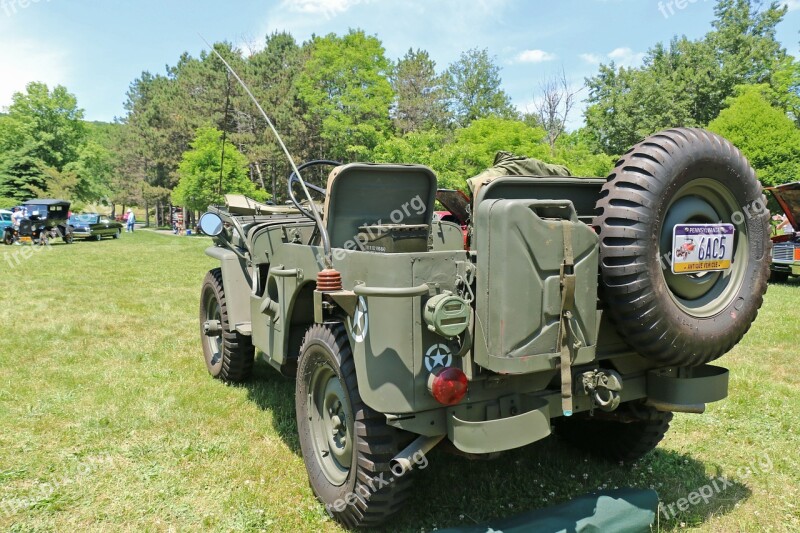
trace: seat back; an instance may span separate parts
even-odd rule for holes
[[[328,231],[332,248],[356,249],[361,226],[396,224],[409,225],[430,224],[433,215],[437,182],[434,173],[427,167],[418,165],[376,164],[355,163],[337,167],[329,174],[323,222]]]

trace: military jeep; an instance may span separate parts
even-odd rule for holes
[[[464,454],[490,454],[524,446],[556,432],[569,442],[616,461],[637,458],[654,448],[667,430],[673,412],[697,413],[727,395],[728,370],[707,364],[730,350],[748,330],[761,304],[769,271],[769,213],[751,208],[766,203],[753,169],[735,147],[720,137],[699,129],[671,129],[649,137],[624,154],[608,178],[500,175],[478,182],[462,211],[468,215],[467,244],[460,223],[434,218],[438,180],[425,166],[354,163],[333,168],[318,204],[295,201],[295,208],[262,205],[240,196],[228,196],[225,207],[213,207],[200,219],[201,230],[215,239],[205,253],[221,262],[203,281],[199,318],[205,363],[211,376],[228,382],[248,379],[256,350],[278,371],[296,378],[296,417],[302,453],[314,493],[334,518],[349,526],[377,525],[401,507],[417,467],[430,449],[444,441]],[[452,191],[440,191],[440,199],[453,198]]]

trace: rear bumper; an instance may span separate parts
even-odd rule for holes
[[[446,434],[455,446],[463,452],[476,454],[497,452],[521,447],[547,437],[551,431],[550,419],[561,416],[561,394],[556,392],[543,391],[538,393],[509,394],[492,401],[471,403],[408,415],[387,416],[388,423],[393,426],[426,436]],[[622,402],[646,399],[657,405],[671,406],[673,410],[681,410],[689,412],[690,408],[723,399],[727,396],[729,372],[724,368],[708,365],[687,369],[662,369],[649,371],[645,374],[625,379],[623,388],[620,394]],[[584,394],[575,394],[574,399],[574,413],[589,411],[591,404],[589,397]]]

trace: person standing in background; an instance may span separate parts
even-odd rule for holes
[[[134,212],[130,209],[128,211],[126,223],[127,223],[126,230],[128,232],[133,232],[134,230],[135,218]]]
[[[793,234],[795,231],[788,219],[788,217],[784,214],[782,217],[782,221],[776,228],[778,231],[783,230],[783,234]]]

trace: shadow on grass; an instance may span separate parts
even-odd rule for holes
[[[252,378],[238,386],[248,389],[248,399],[256,404],[260,409],[271,411],[273,427],[280,437],[297,456],[301,455],[297,431],[294,396],[295,392],[295,380],[283,376],[260,357],[257,357],[255,364]]]
[[[712,475],[720,490],[716,491],[703,463],[674,451],[657,449],[633,464],[611,463],[577,451],[552,436],[544,440],[504,454],[492,461],[472,461],[435,450],[430,455],[430,466],[418,472],[413,492],[404,509],[391,524],[390,531],[415,531],[446,527],[469,526],[563,503],[581,495],[601,490],[628,487],[657,490],[662,506],[672,505],[673,513],[667,508],[656,517],[656,529],[663,532],[681,529],[682,525],[700,525],[711,517],[729,512],[741,501],[750,496],[750,491],[745,485],[727,477],[720,469]],[[685,504],[682,499],[706,486],[712,487],[713,495],[695,505]],[[683,512],[676,505],[680,499]],[[724,483],[716,477],[727,478]]]
[[[750,497],[750,490],[721,469],[708,472],[705,465],[691,457],[669,450],[657,449],[635,463],[610,463],[571,448],[554,435],[544,440],[503,454],[491,461],[471,460],[436,449],[430,453],[428,466],[415,472],[414,488],[403,509],[380,529],[386,531],[428,531],[436,528],[468,526],[562,503],[581,495],[599,490],[629,487],[657,490],[663,507],[656,519],[657,531],[670,531],[706,522],[710,517],[731,512],[738,502]],[[294,404],[295,381],[282,376],[265,362],[257,360],[253,378],[240,386],[247,389],[249,399],[259,407],[272,413],[273,426],[280,437],[295,454],[300,455]],[[705,490],[706,500],[695,504],[684,503],[682,499]]]

